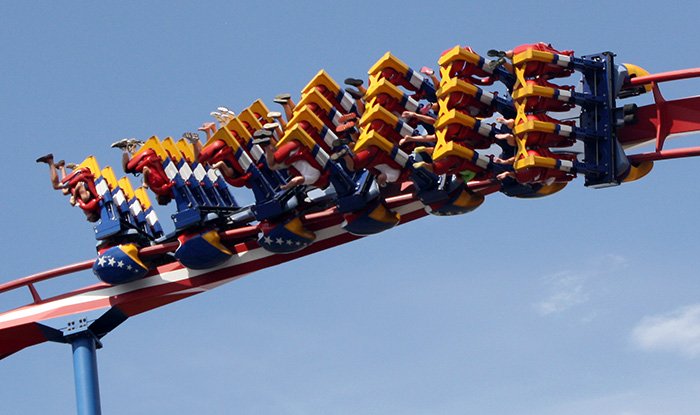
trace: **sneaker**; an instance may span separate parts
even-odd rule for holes
[[[420,72],[429,76],[431,76],[435,73],[433,69],[423,66]]]
[[[225,119],[223,115],[221,113],[214,111],[216,112],[211,112],[210,115],[214,117],[220,124],[224,124],[225,123]]]
[[[268,119],[269,118],[276,119],[278,118],[281,118],[282,116],[281,112],[273,111],[272,111],[267,114]]]
[[[488,57],[493,57],[504,58],[506,57],[506,53],[507,52],[498,50],[492,49],[487,52]]]
[[[271,138],[268,136],[260,136],[262,137],[257,137],[252,140],[252,144],[255,145],[259,145],[263,147],[268,146],[271,142]]]
[[[498,59],[490,61],[488,64],[489,67],[492,68],[492,69],[504,64],[506,61],[507,60],[503,57],[499,57]]]
[[[355,99],[359,99],[363,98],[364,94],[358,90],[353,88],[345,88],[345,91],[349,94]]]
[[[357,118],[357,114],[353,113],[346,113],[348,114],[344,114],[339,117],[338,120],[340,123],[344,123],[348,121],[353,120]]]
[[[424,167],[427,163],[422,161],[421,162],[417,162],[413,163],[412,167],[415,169],[418,169]]]
[[[257,130],[253,133],[253,137],[256,138],[261,138],[268,137],[268,138],[272,136],[272,132],[268,130],[262,129],[258,130]]]
[[[139,140],[132,138],[127,141],[127,144],[133,146],[141,146],[145,144],[145,142],[141,140]]]
[[[52,162],[53,158],[53,154],[51,153],[48,154],[37,159],[36,160],[37,163],[44,163],[49,164]]]
[[[271,122],[273,123],[267,123],[263,125],[263,129],[266,130],[274,130],[281,126],[280,125],[280,124],[276,122]]]
[[[363,85],[363,80],[354,78],[348,78],[344,80],[344,84],[356,87]]]
[[[345,156],[348,152],[347,148],[344,148],[339,151],[334,153],[330,156],[330,159],[335,162],[336,161]]]
[[[355,127],[355,123],[354,121],[350,121],[343,124],[342,124],[336,128],[336,132],[343,132]]]
[[[352,143],[352,140],[348,139],[350,138],[344,137],[346,138],[341,138],[333,140],[332,143],[332,147],[338,147]]]
[[[58,168],[63,167],[65,165],[65,161],[63,160],[61,160],[57,162],[56,161],[55,166]]]
[[[199,136],[197,133],[187,132],[183,134],[183,138],[193,144],[198,141],[199,141]]]
[[[73,163],[68,163],[67,165],[66,163],[66,168],[73,170],[75,170],[78,166],[77,164]]]
[[[288,103],[289,99],[291,99],[291,95],[289,94],[278,94],[273,100],[273,102],[281,104],[285,104]]]
[[[123,149],[127,147],[129,139],[124,138],[124,139],[118,141],[111,144],[111,148],[116,148]]]

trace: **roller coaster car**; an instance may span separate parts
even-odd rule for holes
[[[213,165],[221,161],[233,170],[233,175],[222,174],[222,176],[227,183],[235,187],[251,187],[249,180],[253,173],[246,173],[240,165],[236,158],[234,149],[223,140],[216,140],[204,147],[200,153],[200,162]]]
[[[274,154],[276,164],[283,164],[287,166],[292,176],[303,176],[302,171],[309,168],[313,169],[319,172],[318,176],[313,183],[304,183],[307,185],[319,188],[325,188],[329,183],[329,172],[325,167],[329,160],[328,154],[298,125],[292,128],[287,130],[284,135],[277,144]]]
[[[243,125],[250,136],[251,136],[258,130],[263,129],[263,124],[253,112],[250,108],[246,108],[236,117],[234,119],[239,121]],[[229,124],[233,123],[230,120]]]
[[[574,51],[559,51],[553,48],[548,44],[540,42],[535,44],[521,45],[513,49],[513,63],[516,68],[523,68],[523,75],[526,77],[540,77],[553,78],[566,77],[572,74],[574,70],[569,67],[570,58],[574,55]]]
[[[575,125],[575,120],[564,121],[558,120],[549,116],[544,113],[526,114],[526,119],[515,125],[514,132],[519,138],[526,137],[526,146],[531,147],[567,147],[573,145],[576,140],[574,132],[577,131]]]
[[[276,121],[272,118],[268,117],[269,111],[268,107],[264,104],[262,100],[258,99],[254,103],[250,105],[249,109],[262,125]]]
[[[125,196],[131,213],[136,221],[136,225],[141,232],[154,240],[163,236],[163,232],[157,217],[143,188],[140,188],[134,191],[130,181],[127,177],[121,177],[118,182],[119,186],[122,190]]]
[[[380,105],[373,105],[366,110],[360,121],[360,125],[366,132],[375,131],[383,137],[398,145],[399,142],[404,136],[413,134],[414,128],[408,124],[402,121],[395,115]]]
[[[218,228],[192,231],[187,231],[178,236],[179,246],[175,252],[175,258],[184,266],[191,269],[207,269],[215,267],[225,262],[232,256],[232,252],[221,244]]]
[[[575,91],[575,86],[560,86],[549,82],[543,78],[538,78],[534,79],[527,79],[525,84],[513,92],[513,97],[517,104],[523,107],[526,112],[544,111],[561,112],[567,111],[575,107],[575,103],[558,99],[562,94],[563,91],[566,96],[571,96],[571,93]]]
[[[209,168],[206,163],[201,163],[195,159],[193,145],[183,138],[178,141],[175,145],[176,150],[181,154],[182,162],[191,165],[195,176],[204,190],[209,200],[214,201],[218,207],[225,208],[232,208],[238,210],[239,207],[234,197],[229,191],[226,180],[218,169]]]
[[[128,226],[122,222],[122,214],[113,199],[110,187],[105,178],[103,177],[96,159],[92,155],[84,161],[70,174],[63,179],[63,186],[71,189],[71,193],[74,194],[76,204],[82,208],[85,212],[91,212],[98,215],[99,219],[94,227],[95,235],[96,239],[101,241],[119,234]],[[89,201],[85,201],[75,193],[75,186],[79,183],[83,183],[91,197]]]
[[[420,108],[418,102],[413,98],[403,92],[394,85],[385,79],[381,79],[372,83],[365,94],[365,100],[369,106],[379,105],[393,113],[401,114],[404,111],[416,111]]]
[[[388,140],[380,135],[375,131],[370,131],[366,133],[363,132],[360,137],[354,148],[353,162],[356,169],[364,169],[368,170],[375,175],[386,174],[388,178],[387,182],[392,183],[400,183],[407,180],[412,171],[408,166],[409,156]]]
[[[565,187],[567,183],[554,183],[547,185],[539,183],[521,184],[515,179],[511,178],[507,178],[501,181],[501,192],[510,197],[514,197],[522,199],[534,199],[549,196],[560,191]]]
[[[294,216],[290,218],[279,220],[266,220],[260,223],[259,227],[261,234],[258,240],[258,244],[266,250],[275,253],[292,253],[300,250],[311,244],[315,241],[316,237],[315,233],[306,229],[298,216]]]
[[[447,79],[456,78],[475,84],[484,85],[492,85],[497,79],[492,70],[481,56],[475,53],[471,47],[464,47],[456,46],[444,52],[443,52],[438,62],[441,68],[441,78],[443,81]]]
[[[409,91],[413,92],[412,98],[417,99],[425,99],[431,102],[436,102],[435,91],[437,86],[432,84],[430,80],[412,69],[395,57],[388,51],[379,61],[372,66],[368,72],[370,79],[370,85],[384,79],[397,86],[402,87]]]
[[[221,128],[205,143],[200,156],[201,160],[211,162],[221,161],[230,162],[234,172],[242,176],[235,178],[229,178],[233,183],[248,186],[252,189],[255,197],[256,203],[251,209],[257,220],[262,220],[280,215],[294,207],[289,205],[290,199],[285,195],[276,192],[275,188],[264,176],[233,134],[229,128]],[[292,205],[296,205],[296,201],[292,201]]]
[[[625,86],[623,83],[622,88],[618,93],[617,96],[618,99],[623,99],[631,97],[640,95],[644,93],[652,91],[652,87],[651,84],[642,85],[636,86]],[[622,65],[627,69],[628,75],[627,81],[636,77],[649,76],[649,72],[640,67],[636,65],[624,63]]]
[[[357,112],[355,100],[352,96],[340,87],[324,70],[320,70],[317,74],[301,91],[302,95],[308,94],[311,90],[315,89],[323,95],[338,111],[346,112]]]
[[[515,113],[512,102],[497,96],[497,95],[486,91],[470,83],[454,78],[442,82],[437,94],[441,110],[446,111],[455,109],[475,117],[484,118],[492,116],[495,110],[507,118],[515,117]]]
[[[341,123],[336,120],[345,112],[337,110],[317,89],[311,89],[308,93],[304,94],[294,110],[295,113],[303,108],[307,108],[313,112],[328,128],[333,130]]]
[[[487,149],[494,143],[495,137],[495,131],[492,125],[483,123],[475,118],[454,109],[452,109],[445,112],[441,112],[435,125],[435,129],[444,131],[445,141],[454,141],[463,146],[474,149]]]
[[[123,284],[137,280],[145,276],[149,272],[149,267],[141,261],[138,255],[138,251],[139,247],[133,243],[125,243],[114,246],[107,247],[102,249],[98,252],[98,257],[92,268],[94,274],[103,282],[114,285]]]
[[[331,128],[329,128],[309,107],[305,106],[295,111],[293,117],[287,124],[287,130],[297,125],[309,135],[323,150],[328,152],[332,150],[334,142],[338,138]]]
[[[154,238],[158,238],[162,237],[164,233],[162,227],[159,222],[159,220],[146,191],[143,187],[139,187],[133,192],[136,198],[140,204],[146,218],[146,221]]]
[[[99,195],[95,186],[95,177],[90,167],[81,164],[62,180],[62,187],[70,189],[72,195],[75,191],[75,186],[79,183],[84,183],[88,191],[92,197],[88,202],[83,201],[80,197],[76,197],[76,204],[82,209],[86,211],[96,211],[99,207],[99,203],[104,199]]]
[[[515,179],[522,184],[540,183],[546,185],[571,181],[577,175],[571,169],[562,168],[562,166],[573,166],[573,163],[576,159],[576,155],[571,153],[554,153],[545,148],[539,148],[535,149],[529,149],[526,156],[521,156],[514,165],[515,169]]]

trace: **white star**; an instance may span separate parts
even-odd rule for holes
[[[297,246],[302,245],[302,242],[298,241],[296,243]]]
[[[129,264],[128,266],[127,264],[127,270],[131,271],[133,267]]]
[[[284,241],[282,238],[276,238],[276,242],[275,240],[276,243],[281,245],[282,243],[283,245]]]
[[[288,240],[286,241],[287,245],[292,245],[293,243],[293,241],[292,240]]]
[[[117,264],[118,267],[121,268],[124,266],[124,262],[122,261],[118,261]]]
[[[265,238],[263,240],[264,243],[268,244],[272,244],[272,240],[270,236],[265,236]]]
[[[112,257],[110,257],[108,261],[108,264],[111,266],[113,266],[116,262],[114,258]]]
[[[104,266],[104,265],[106,261],[107,260],[103,257],[100,257],[98,260],[98,266]]]

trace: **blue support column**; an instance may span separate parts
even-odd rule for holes
[[[96,350],[98,341],[94,335],[88,330],[73,337],[69,340],[72,346],[77,409],[78,415],[97,415],[101,414],[101,410],[99,390],[99,385],[97,369]]]

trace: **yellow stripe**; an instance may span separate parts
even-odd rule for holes
[[[314,232],[310,231],[304,227],[302,222],[297,216],[284,226],[286,229],[300,236],[310,240],[315,240],[316,236]]]
[[[127,244],[119,245],[119,249],[123,251],[126,254],[135,262],[145,269],[149,269],[140,259],[138,255],[138,247],[132,243]]]
[[[389,210],[381,203],[369,214],[369,217],[377,221],[385,223],[392,223],[394,224],[400,222],[400,216],[399,214]]]
[[[204,239],[213,246],[220,250],[220,251],[229,255],[233,254],[225,247],[221,244],[219,232],[215,230],[210,231],[202,234],[202,238]]]

